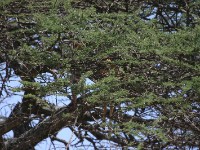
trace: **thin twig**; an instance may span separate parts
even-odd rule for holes
[[[66,150],[68,149],[72,141],[72,139],[74,135],[74,130],[71,135],[70,139],[67,145],[66,146]],[[78,119],[78,116],[77,116],[74,123],[74,128],[76,124]]]

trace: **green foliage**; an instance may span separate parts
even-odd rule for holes
[[[106,103],[112,102],[116,103],[120,102],[120,99],[126,98],[127,92],[129,92],[124,89],[121,89],[121,84],[118,78],[110,76],[105,78],[104,78],[96,83],[92,85],[88,86],[88,90],[89,88],[92,92],[92,96],[88,98],[88,102],[93,103],[98,103],[103,104],[101,103],[108,102]]]
[[[91,130],[91,134],[97,130],[103,134],[105,133],[100,127],[106,127],[111,128],[106,134],[109,140],[118,139],[128,141],[127,146],[137,147],[139,149],[145,149],[165,147],[175,144],[178,149],[185,149],[189,140],[196,139],[193,143],[199,140],[194,138],[199,137],[195,129],[191,126],[191,121],[194,126],[199,126],[199,122],[192,118],[199,113],[200,77],[199,79],[200,65],[200,27],[198,24],[199,14],[197,10],[199,9],[199,2],[188,2],[187,7],[191,7],[191,12],[186,9],[186,5],[178,1],[152,2],[153,3],[141,2],[143,5],[129,1],[128,8],[125,1],[84,1],[74,0],[67,1],[61,0],[57,0],[30,2],[23,3],[17,2],[15,4],[23,9],[21,11],[15,8],[18,13],[14,14],[9,10],[13,7],[9,5],[11,1],[0,2],[1,12],[6,15],[2,34],[4,39],[0,51],[1,52],[0,61],[10,64],[9,68],[13,69],[15,74],[20,77],[22,86],[19,88],[13,88],[13,92],[18,92],[22,90],[29,94],[24,95],[24,99],[33,99],[41,102],[48,95],[63,96],[73,104],[73,116],[75,116],[76,111],[83,116],[78,116],[78,120],[80,125],[80,130],[89,130],[89,121],[93,121],[94,129],[96,124],[100,125],[97,129]],[[184,142],[180,144],[175,142],[178,136]],[[182,135],[176,134],[176,129],[183,131]],[[63,118],[67,118],[72,115],[64,113]],[[97,135],[97,140],[103,140],[103,136]],[[84,117],[86,108],[90,116]],[[190,135],[183,135],[187,131],[194,133]],[[73,100],[77,100],[78,105],[74,105]],[[86,84],[88,80],[92,81],[91,85]],[[115,107],[111,115],[112,110],[111,106]],[[81,118],[88,119],[82,122]],[[183,117],[188,116],[188,121]],[[158,10],[163,12],[153,12]],[[178,147],[182,144],[184,147]],[[177,19],[173,19],[176,15]],[[98,122],[95,120],[102,120]]]
[[[0,2],[0,7],[3,7],[12,2],[12,0],[5,0]]]
[[[194,77],[192,80],[192,85],[191,86],[199,96],[200,92],[200,77]]]

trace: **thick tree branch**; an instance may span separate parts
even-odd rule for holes
[[[53,134],[61,129],[67,125],[71,124],[73,122],[74,118],[73,116],[69,116],[66,114],[71,113],[72,113],[73,110],[69,110],[71,109],[68,107],[63,107],[58,110],[50,117],[46,119],[40,123],[35,127],[28,131],[23,134],[18,138],[11,139],[10,141],[5,142],[5,147],[10,150],[20,149],[23,150],[27,150],[30,146],[34,146],[35,145],[41,141],[46,138],[51,134]]]

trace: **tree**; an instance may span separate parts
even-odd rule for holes
[[[17,92],[23,92],[22,100],[14,105],[9,115],[0,117],[0,149],[19,149],[23,150],[32,149],[40,142],[49,137],[52,141],[56,140],[63,143],[68,150],[70,145],[76,147],[85,147],[88,142],[93,149],[111,148],[112,143],[115,148],[162,149],[198,149],[200,144],[200,124],[199,120],[200,106],[199,98],[200,94],[200,43],[200,35],[199,16],[200,2],[194,0],[164,1],[149,0],[145,1],[134,1],[130,0],[118,1],[75,0],[67,1],[58,0],[32,1],[6,0],[0,3],[1,32],[0,39],[1,88],[0,93],[2,103]],[[66,127],[72,131],[77,140],[73,142],[57,138],[58,131]],[[58,102],[53,103],[46,98],[50,96],[63,96],[63,105],[58,107]],[[14,77],[19,77],[21,86],[10,88],[7,83]],[[3,135],[13,130],[14,136],[8,139]],[[106,140],[111,144],[102,144]],[[33,125],[34,119],[38,121]],[[88,84],[89,80],[93,84]]]

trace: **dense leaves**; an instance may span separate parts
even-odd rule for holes
[[[40,142],[48,138],[64,144],[63,148],[75,148],[91,147],[92,149],[109,148],[167,149],[199,149],[200,127],[199,121],[200,105],[199,101],[200,89],[199,83],[200,67],[200,49],[199,2],[194,0],[182,1],[131,1],[127,0],[121,1],[72,0],[66,2],[61,0],[31,1],[22,1],[8,0],[0,3],[0,27],[1,31],[0,40],[0,81],[1,85],[0,94],[1,98],[0,102],[1,114],[6,116],[6,120],[0,119],[0,146],[4,149],[32,149]],[[69,129],[72,133],[68,137],[74,134],[75,140],[66,141],[59,138],[58,133],[63,128]],[[3,114],[5,103],[9,103],[9,99],[14,99],[17,93],[22,94],[21,100],[12,102],[13,106],[8,113]],[[21,84],[16,88],[11,82],[16,76]],[[14,135],[10,137],[5,136],[9,131],[13,131]]]

